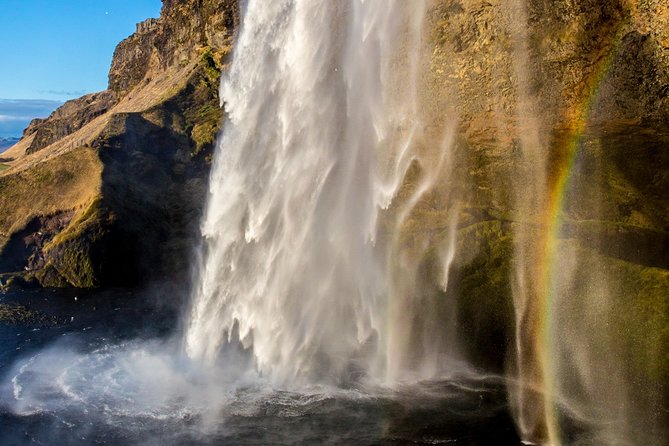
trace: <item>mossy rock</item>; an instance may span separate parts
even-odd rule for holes
[[[555,330],[565,342],[574,342],[566,335],[574,335],[583,345],[596,352],[591,355],[593,364],[604,363],[623,369],[629,376],[629,382],[639,386],[638,392],[648,391],[640,387],[666,387],[669,382],[669,270],[637,264],[607,256],[576,239],[569,239],[559,242],[558,251],[571,265],[563,264],[563,271],[557,280],[567,283],[566,287],[556,289],[553,304],[556,322]],[[600,352],[606,346],[606,352]]]
[[[669,269],[669,252],[666,248],[669,244],[669,232],[658,230],[617,222],[594,220],[585,220],[581,221],[568,221],[561,227],[561,238],[576,238],[583,244],[597,251],[604,256],[620,259],[634,264],[657,267],[664,269]]]
[[[51,241],[45,248],[46,265],[38,274],[37,278],[43,286],[52,287],[59,287],[72,286],[78,288],[92,288],[101,285],[101,265],[96,252],[99,248],[99,244],[108,236],[114,217],[104,209],[101,198],[92,203],[84,213]]]
[[[39,326],[52,325],[58,322],[56,318],[48,316],[42,313],[17,304],[8,304],[0,303],[0,322],[5,324],[18,325],[35,325]]]
[[[636,429],[651,426],[661,426],[669,399],[669,270],[646,266],[606,256],[577,239],[562,239],[556,246],[556,258],[550,271],[551,281],[550,292],[545,303],[546,331],[542,337],[542,349],[546,355],[553,390],[558,396],[558,410],[576,408],[584,414],[599,417],[625,413],[628,420],[643,420],[643,423],[633,422],[628,426],[617,426],[629,430],[632,437],[641,438],[649,433]]]
[[[215,140],[216,136],[218,130],[216,125],[209,123],[203,124],[198,124],[193,127],[191,134],[192,138],[195,143],[195,148],[193,152],[194,156],[198,155],[202,150],[205,147],[213,144]]]
[[[475,365],[502,373],[507,355],[507,349],[513,342],[515,323],[512,292],[510,283],[513,248],[511,232],[508,224],[498,220],[477,223],[460,229],[457,233],[457,256],[452,268],[449,282],[458,297],[458,316],[460,337],[464,342],[467,355]]]

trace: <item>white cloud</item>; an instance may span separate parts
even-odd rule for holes
[[[33,100],[0,99],[0,136],[6,137],[9,136],[20,136],[32,119],[46,117],[62,103],[57,101]]]
[[[0,114],[0,122],[7,122],[22,121],[31,120],[35,118],[28,116],[16,116],[6,115]]]

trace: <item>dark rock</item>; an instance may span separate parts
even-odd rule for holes
[[[70,211],[55,214],[50,216],[41,216],[33,218],[24,229],[13,234],[9,241],[5,246],[0,257],[0,271],[33,271],[39,269],[44,266],[43,248],[50,241],[69,224],[74,212]]]
[[[8,304],[0,303],[0,323],[15,325],[44,326],[53,325],[57,323],[55,319],[43,313],[29,309],[21,305],[15,304]]]

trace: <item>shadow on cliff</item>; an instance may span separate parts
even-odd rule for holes
[[[169,111],[163,111],[162,122],[158,125],[148,120],[145,115],[138,113],[126,113],[113,116],[106,131],[93,143],[104,166],[102,177],[102,206],[111,218],[110,235],[105,241],[108,246],[105,271],[101,276],[101,282],[128,285],[135,285],[147,280],[167,276],[174,278],[185,278],[188,274],[188,262],[195,239],[202,209],[206,184],[206,174],[204,163],[190,162],[191,141],[187,136],[174,130]]]
[[[582,137],[565,197],[568,220],[562,227],[560,238],[576,238],[586,245],[607,256],[643,266],[669,269],[669,224],[666,217],[666,210],[669,203],[665,193],[669,186],[669,135],[665,126],[656,124],[652,126],[623,125],[598,129]]]

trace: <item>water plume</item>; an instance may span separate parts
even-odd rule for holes
[[[248,369],[241,360],[210,368],[198,367],[180,353],[178,344],[171,341],[138,341],[107,345],[88,351],[64,341],[56,343],[10,368],[0,390],[3,396],[2,408],[22,417],[55,415],[64,428],[80,430],[85,435],[87,425],[98,424],[118,433],[134,430],[132,423],[173,423],[177,426],[191,418],[204,433],[220,425],[220,411],[234,401],[236,389],[246,386],[263,387],[256,375],[247,375]]]
[[[539,112],[527,85],[531,83],[529,38],[522,24],[528,21],[523,2],[513,2],[520,25],[514,30],[519,96],[517,116],[520,124],[520,144],[522,159],[519,180],[514,183],[517,210],[526,219],[515,227],[514,307],[516,314],[516,357],[510,375],[517,379],[519,385],[510,387],[512,403],[521,434],[529,442],[556,444],[587,442],[594,444],[627,444],[637,441],[654,445],[662,435],[660,424],[663,396],[653,377],[628,365],[624,345],[631,342],[632,333],[615,333],[621,329],[619,311],[622,300],[636,292],[629,284],[632,266],[622,266],[581,244],[574,228],[585,224],[568,211],[587,195],[603,197],[611,191],[596,191],[604,174],[602,166],[591,163],[593,159],[605,159],[603,155],[593,156],[592,147],[602,143],[601,133],[592,125],[591,116],[621,45],[625,21],[614,22],[604,54],[580,80],[584,87],[575,105],[558,117]],[[595,221],[604,220],[596,206],[591,206],[586,214]],[[601,246],[604,242],[599,234],[590,234],[588,243]]]
[[[409,366],[411,345],[398,346],[408,340],[416,322],[399,309],[411,304],[405,296],[416,281],[417,260],[403,265],[395,234],[417,202],[446,169],[453,132],[447,133],[435,160],[421,161],[415,142],[425,136],[417,95],[422,60],[424,2],[382,1],[305,1],[249,2],[231,68],[222,81],[221,92],[228,118],[221,137],[213,169],[207,209],[202,228],[205,247],[185,338],[186,350],[191,357],[208,362],[216,360],[231,328],[238,324],[241,341],[253,350],[258,369],[284,385],[317,381],[345,382],[351,377],[365,375],[394,380]],[[396,216],[390,244],[380,227],[381,212],[390,205],[411,166],[422,162],[425,169],[418,188]],[[426,343],[431,322],[425,324],[422,343]],[[423,358],[435,357],[425,350]]]

